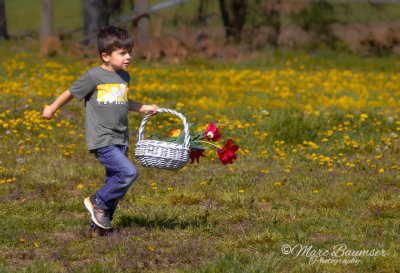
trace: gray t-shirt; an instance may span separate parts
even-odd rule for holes
[[[111,145],[128,145],[128,94],[130,78],[128,72],[121,70],[115,72],[107,70],[99,66],[87,70],[88,71],[69,88],[70,93],[80,102],[85,97],[85,116],[86,138],[87,146],[89,151]]]

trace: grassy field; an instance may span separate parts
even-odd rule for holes
[[[258,57],[241,62],[230,62],[190,60],[180,65],[137,61],[128,69],[132,77],[130,98],[145,103],[156,103],[160,106],[179,110],[198,130],[212,121],[219,125],[224,141],[230,136],[239,147],[238,158],[232,165],[223,166],[212,148],[198,164],[189,165],[179,172],[142,168],[134,157],[134,146],[142,116],[130,113],[131,144],[130,157],[139,170],[139,177],[119,206],[113,224],[120,233],[112,237],[90,238],[87,233],[90,219],[82,200],[104,184],[104,169],[85,148],[84,105],[74,100],[60,111],[54,120],[49,121],[39,118],[43,107],[74,82],[90,66],[78,58],[63,57],[38,59],[34,51],[20,51],[18,45],[8,42],[1,45],[0,85],[2,92],[0,98],[0,203],[1,230],[0,235],[0,272],[342,272],[400,272],[400,173],[399,154],[400,108],[398,103],[400,86],[399,74],[400,56],[377,58],[327,52],[308,54],[304,52],[260,52]],[[173,116],[161,114],[153,118],[146,128],[146,135],[154,134],[163,137],[176,128],[182,128],[181,122]],[[318,251],[327,252],[326,260],[315,260]],[[380,255],[368,256],[364,251],[374,251],[381,251]],[[291,254],[284,254],[288,244],[293,248]],[[300,251],[300,244],[310,251]],[[346,245],[346,253],[338,245]]]

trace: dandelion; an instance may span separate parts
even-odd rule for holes
[[[313,193],[316,194],[320,191],[317,190],[313,190]]]
[[[168,190],[169,191],[173,190],[173,188],[171,187],[169,187]]]
[[[383,167],[382,169],[381,167],[379,170],[379,173],[383,173],[384,171]]]
[[[351,182],[349,182],[345,185],[348,186],[353,186],[353,183]]]
[[[22,164],[24,163],[24,159],[22,158],[18,158],[17,161],[17,163]]]
[[[79,190],[83,188],[83,185],[82,184],[78,184],[76,188]]]
[[[154,250],[154,248],[150,246],[148,246],[148,249],[153,252]]]
[[[151,186],[156,186],[157,184],[158,183],[155,182],[151,183]]]
[[[274,185],[279,186],[282,184],[280,183],[282,182],[278,181],[274,183]]]
[[[39,244],[36,242],[33,243],[35,247],[39,247]]]
[[[245,191],[242,189],[238,191],[240,192],[238,193],[243,193]]]
[[[206,181],[202,181],[201,183],[200,181],[200,185],[206,185],[208,183]]]
[[[26,242],[25,241],[25,239],[21,238],[20,241],[22,243]]]

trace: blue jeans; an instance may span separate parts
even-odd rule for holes
[[[112,220],[115,209],[116,210],[119,200],[123,198],[131,185],[137,179],[138,173],[137,169],[127,157],[128,147],[124,145],[111,145],[93,151],[93,152],[100,163],[105,166],[105,185],[96,192],[96,201],[101,208],[109,211],[111,219]]]

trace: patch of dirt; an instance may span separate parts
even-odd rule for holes
[[[145,44],[134,49],[136,55],[145,58],[148,62],[165,58],[169,63],[179,63],[188,57],[197,57],[205,59],[210,59],[215,57],[222,58],[232,58],[237,57],[238,54],[236,49],[232,46],[226,45],[221,45],[217,43],[215,38],[212,38],[213,35],[209,29],[205,28],[200,28],[196,29],[188,28],[182,25],[177,32],[161,37],[158,35]]]
[[[254,204],[257,208],[262,210],[267,208],[271,206],[271,202],[255,202]]]
[[[365,54],[372,53],[376,54],[387,53],[391,53],[400,54],[400,21],[395,21],[393,22],[372,22],[368,24],[353,23],[347,24],[334,23],[329,26],[331,33],[331,38],[334,37],[343,43],[346,47],[355,52],[359,52]],[[297,26],[291,25],[281,27],[281,32],[278,38],[278,45],[291,48],[313,46],[325,41],[321,40],[321,35],[318,35],[310,31],[306,31]]]
[[[336,240],[339,239],[339,236],[336,234],[317,233],[316,233],[312,236],[312,240],[319,241],[326,241],[332,239]]]

